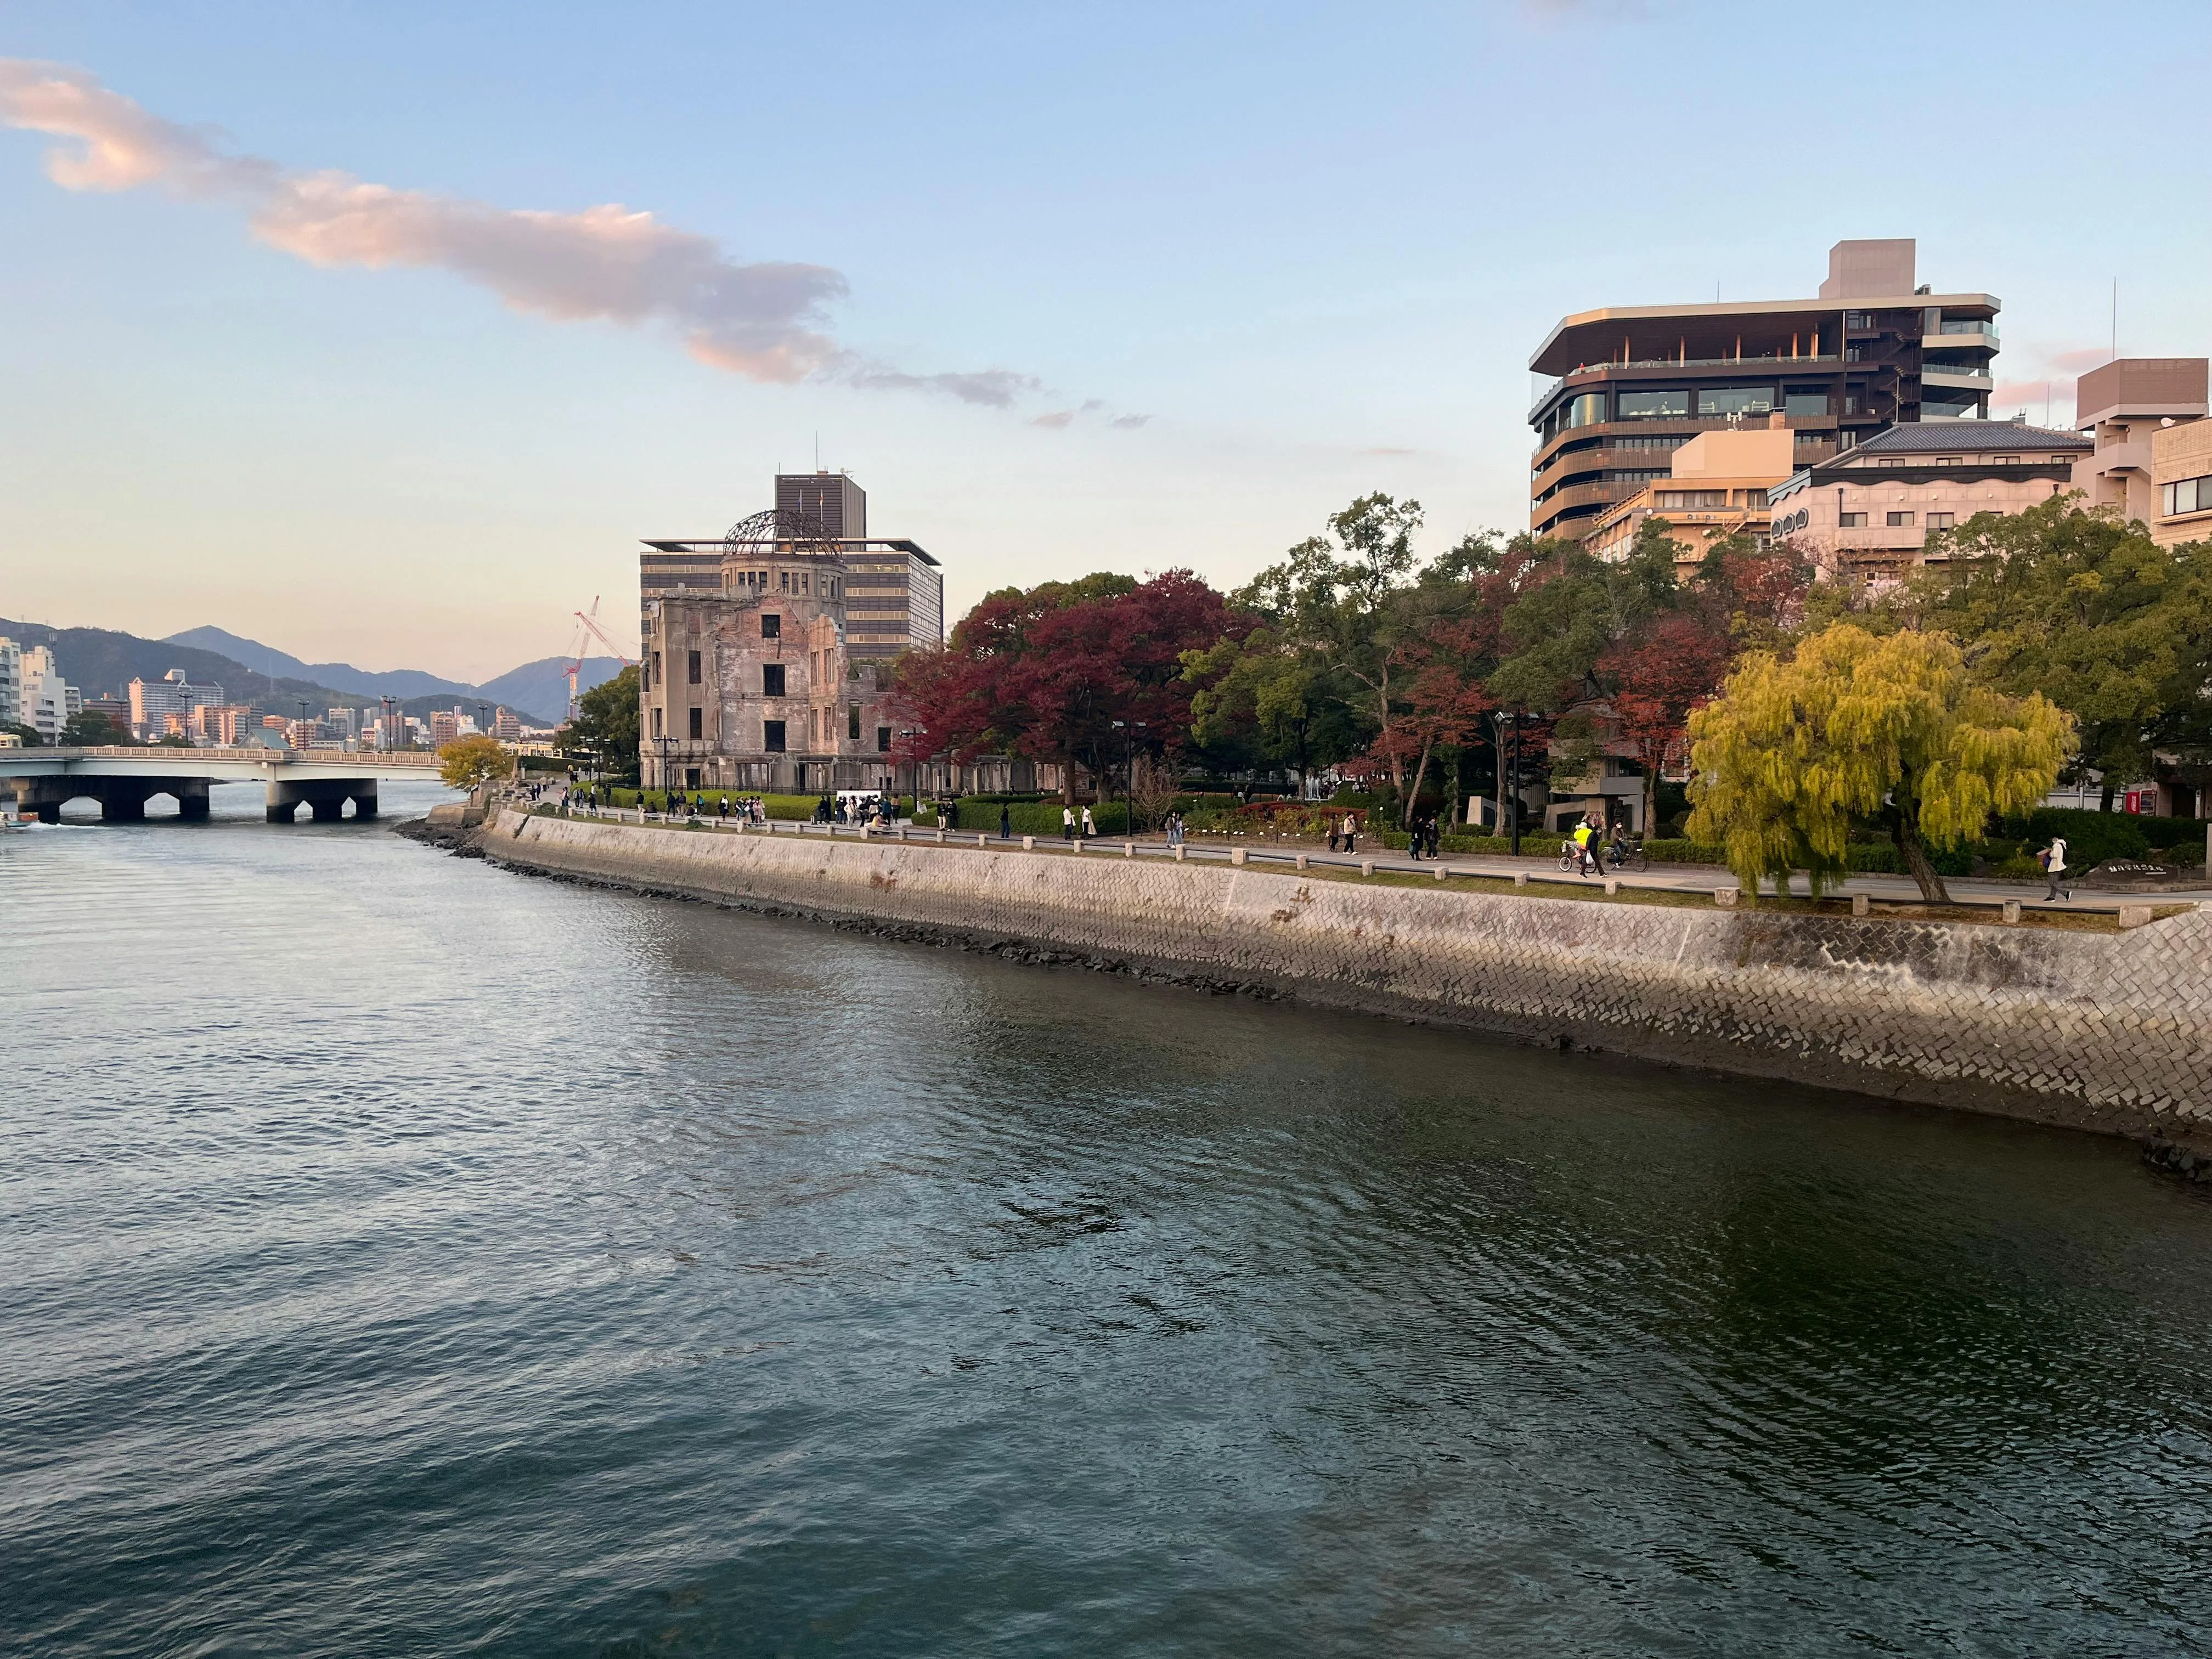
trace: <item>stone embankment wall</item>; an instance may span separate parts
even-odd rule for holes
[[[493,860],[587,880],[924,928],[969,941],[1015,939],[1148,969],[1265,985],[1306,1000],[1690,1065],[2212,1146],[2212,915],[2200,910],[2119,933],[1793,915],[1422,890],[1099,853],[1071,857],[922,843],[709,833],[522,816],[507,811],[485,830],[480,845]]]

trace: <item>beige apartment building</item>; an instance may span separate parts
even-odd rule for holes
[[[2180,424],[2203,422],[2208,412],[2208,361],[2203,358],[2118,359],[2081,376],[2076,384],[2076,427],[2094,446],[2074,467],[2072,485],[2082,492],[2085,506],[2112,507],[2125,519],[2155,525],[2161,515],[2160,493],[2154,477],[2153,446],[2157,435]]]
[[[2150,437],[2154,515],[2146,520],[2154,540],[2162,547],[2212,538],[2212,420],[2200,420],[2157,429]]]
[[[1946,557],[1942,542],[1929,548],[1929,535],[1954,528],[1979,513],[2014,514],[2072,489],[2075,466],[2093,447],[2084,437],[2010,422],[1952,421],[1896,426],[1826,462],[1802,470],[1771,493],[1771,534],[1808,556],[1823,580],[1887,586],[1930,559]]]
[[[1676,559],[1678,573],[1686,574],[1701,562],[1714,543],[1745,532],[1764,544],[1770,536],[1770,493],[1792,476],[1797,446],[1794,434],[1778,415],[1763,426],[1698,433],[1671,453],[1667,476],[1644,484],[1633,495],[1607,509],[1584,540],[1584,547],[1601,558],[1616,562],[1626,559],[1643,521],[1655,516],[1664,519],[1681,550]]]

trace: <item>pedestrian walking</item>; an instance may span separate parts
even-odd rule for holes
[[[1342,821],[1343,851],[1349,854],[1356,852],[1356,837],[1358,826],[1356,814],[1347,811]]]
[[[1083,807],[1081,813],[1081,828],[1083,839],[1095,839],[1097,833],[1091,806],[1087,805]]]
[[[1074,839],[1076,821],[1073,807],[1064,805],[1062,815],[1063,825],[1063,841],[1071,842]]]
[[[2062,837],[2054,836],[2050,844],[2037,855],[2047,878],[2046,902],[2055,902],[2062,896],[2062,879],[2067,871],[2066,855],[2069,843]],[[2070,886],[2063,889],[2063,896],[2071,899]]]

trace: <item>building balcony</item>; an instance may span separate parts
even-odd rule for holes
[[[1696,371],[1698,380],[1716,379],[1717,372],[1753,374],[1764,376],[1796,373],[1814,374],[1831,372],[1844,365],[1844,358],[1836,354],[1820,356],[1782,354],[1744,355],[1711,358],[1674,358],[1619,361],[1586,365],[1543,385],[1528,417],[1533,425],[1546,406],[1564,390],[1614,382],[1635,382]]]
[[[1993,387],[1994,377],[1985,367],[1952,363],[1932,363],[1923,362],[1921,376],[1923,386],[1972,390],[1986,390]]]

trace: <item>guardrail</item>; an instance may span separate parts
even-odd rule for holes
[[[22,758],[161,760],[241,762],[259,764],[296,763],[329,764],[356,760],[378,766],[436,769],[441,763],[438,754],[422,751],[363,750],[291,749],[277,750],[258,745],[239,747],[180,747],[150,744],[147,745],[106,745],[76,748],[50,747],[9,751]]]
[[[885,831],[869,826],[788,820],[745,821],[622,809],[510,801],[526,813],[635,824],[688,825],[723,832],[843,836],[864,842],[893,840],[909,844],[984,848],[1062,856],[1097,855],[1134,859],[1140,852],[1184,861],[1192,844],[1174,847],[1121,838],[1064,841],[1055,836],[999,837],[986,832],[918,829],[907,824]],[[2149,924],[2161,907],[2172,912],[2197,908],[2196,900],[2175,898],[2160,906],[2155,896],[2134,896],[2111,905],[2070,904],[2055,912],[2023,898],[1955,895],[1942,902],[1907,895],[1830,893],[1820,901],[1823,914],[1868,918],[1877,906],[1893,913],[1939,909],[1989,913],[1992,925],[2019,926],[2028,913],[2111,917],[2123,931]],[[1443,886],[1454,879],[1510,883],[1516,888],[1556,886],[1586,896],[1617,896],[1623,889],[1692,896],[1705,893],[1717,908],[1735,908],[1742,902],[1740,884],[1685,885],[1651,879],[1634,880],[1616,872],[1589,878],[1552,868],[1553,856],[1546,853],[1521,860],[1540,867],[1504,870],[1433,863],[1414,871],[1393,865],[1384,873],[1424,876]],[[1272,862],[1303,873],[1318,866],[1371,878],[1379,866],[1376,859],[1328,856],[1291,848],[1277,849],[1216,844],[1212,848],[1227,855],[1217,860],[1238,867]]]

